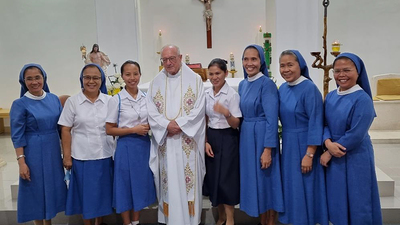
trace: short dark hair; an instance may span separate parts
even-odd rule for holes
[[[139,63],[135,62],[137,61],[128,60],[122,64],[121,69],[121,76],[124,72],[124,67],[129,64],[132,64],[138,67],[139,73],[141,76],[141,69]]]
[[[225,72],[227,71],[227,61],[223,59],[219,58],[217,58],[213,59],[210,63],[209,62],[208,69],[212,66],[216,66],[220,69]]]

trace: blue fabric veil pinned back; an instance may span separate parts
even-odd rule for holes
[[[24,95],[28,90],[28,89],[25,83],[24,76],[26,69],[31,68],[29,67],[34,67],[38,68],[41,72],[43,76],[43,90],[46,92],[50,92],[47,83],[47,75],[43,68],[42,69],[41,65],[33,63],[28,63],[30,64],[23,65],[25,66],[21,69],[19,77],[19,83],[21,84],[21,88],[20,97],[24,96]]]
[[[106,81],[105,75],[103,70],[99,65],[95,64],[91,63],[93,64],[88,64],[84,66],[80,74],[80,78],[81,88],[83,88],[83,71],[89,66],[96,66],[99,70],[101,74],[101,83],[100,90],[103,94],[107,94]]]
[[[336,61],[341,58],[347,58],[349,59],[355,64],[358,74],[359,75],[356,83],[372,98],[372,96],[369,82],[367,73],[363,62],[361,58],[360,58],[356,55],[352,53],[343,53],[339,55],[338,55],[336,59],[334,60],[333,65],[334,66]]]
[[[247,46],[244,51],[242,57],[242,61],[244,57],[244,52],[249,48],[254,48],[258,51],[260,60],[261,60],[261,65],[260,72],[262,72],[265,76],[269,77],[268,70],[265,60],[264,50],[261,46],[253,44],[248,46]],[[243,69],[245,80],[248,76],[248,75],[243,65]]]
[[[301,75],[305,77],[310,80],[312,80],[309,75],[309,73],[306,61],[305,60],[299,51],[295,50],[288,50],[292,52],[296,55],[301,71]]]

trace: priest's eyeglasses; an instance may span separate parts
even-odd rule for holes
[[[159,60],[163,63],[167,63],[168,61],[168,59],[171,63],[175,63],[177,58],[176,56],[171,56],[173,57],[166,58],[162,58]]]
[[[347,75],[352,71],[354,70],[350,69],[343,69],[341,70],[333,70],[333,74],[336,75],[338,75],[342,73],[345,75]]]
[[[39,81],[43,79],[43,76],[38,75],[38,76],[33,77],[29,77],[25,78],[25,81],[31,82],[34,81]]]
[[[100,81],[101,79],[101,77],[97,76],[92,76],[94,77],[90,76],[83,76],[83,80],[88,81],[92,80],[95,81]]]

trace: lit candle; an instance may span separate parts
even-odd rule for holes
[[[332,44],[332,51],[335,52],[340,52],[340,47],[341,45],[339,41],[337,40],[335,40]]]
[[[262,32],[262,28],[260,24],[259,28],[259,32]]]
[[[157,40],[156,49],[157,54],[160,54],[161,49],[163,45],[162,40],[162,33],[160,29],[159,31]]]
[[[186,54],[185,57],[185,62],[186,64],[190,64],[190,58],[189,54]]]
[[[235,65],[234,56],[232,52],[230,54],[230,70],[233,71],[235,70]]]

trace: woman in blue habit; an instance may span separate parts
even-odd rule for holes
[[[382,224],[382,220],[378,187],[375,171],[373,147],[371,141],[368,131],[376,115],[374,108],[367,73],[363,61],[357,56],[351,53],[342,53],[335,60],[333,64],[333,71],[335,80],[338,88],[327,95],[324,105],[325,107],[325,124],[323,138],[327,150],[321,157],[321,164],[327,166],[326,175],[327,196],[330,222],[336,225],[359,224],[368,225],[366,224],[377,225]]]
[[[51,224],[51,220],[57,213],[65,210],[66,196],[66,185],[64,181],[64,172],[62,164],[58,124],[57,124],[62,108],[58,97],[50,93],[46,82],[47,76],[45,72],[39,64],[27,64],[22,68],[19,78],[19,82],[21,85],[21,91],[20,98],[14,101],[11,108],[10,115],[11,138],[16,151],[20,177],[19,186],[17,212],[18,223],[22,223],[34,220],[35,225],[44,224]]]
[[[278,133],[278,114],[279,106],[278,91],[276,85],[268,76],[268,71],[265,61],[264,52],[261,46],[255,45],[251,45],[245,48],[242,59],[244,74],[245,79],[239,83],[240,107],[242,112],[243,120],[240,130],[240,145],[239,149],[240,155],[240,208],[249,215],[255,217],[261,216],[261,225],[269,224],[275,224],[276,211],[283,212],[284,208],[281,179],[280,166],[280,159]]]
[[[322,150],[319,146],[322,144],[323,122],[323,103],[321,94],[318,89],[309,76],[308,68],[304,59],[300,53],[296,50],[287,50],[282,52],[279,59],[281,76],[286,82],[281,85],[279,89],[280,105],[280,120],[282,124],[282,145],[281,166],[283,189],[285,205],[285,211],[279,214],[279,220],[283,223],[297,224],[300,225],[328,224],[328,212],[326,199],[325,180],[324,170],[322,166],[319,162]]]

